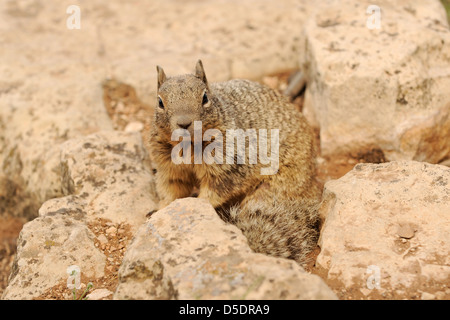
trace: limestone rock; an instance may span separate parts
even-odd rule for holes
[[[105,256],[94,246],[92,233],[82,221],[61,214],[57,214],[53,216],[39,217],[32,221],[25,224],[19,236],[17,253],[8,285],[3,294],[3,299],[30,299],[35,298],[62,281],[67,281],[69,275],[66,270],[73,265],[78,266],[83,276],[89,278],[102,277],[104,272]]]
[[[93,134],[82,138],[69,140],[61,146],[62,190],[65,195],[77,195],[77,200],[86,203],[84,210],[90,218],[104,218],[116,223],[124,222],[130,225],[134,231],[145,221],[145,217],[148,212],[155,210],[158,199],[155,190],[153,174],[147,151],[144,147],[141,136],[135,132],[127,132],[107,131]]]
[[[234,226],[223,222],[209,203],[201,199],[187,198],[177,200],[165,208],[153,214],[149,220],[138,231],[124,258],[119,274],[119,285],[114,295],[114,299],[153,299],[157,298],[186,299],[335,299],[335,295],[318,276],[308,274],[292,260],[274,258],[252,252],[240,230]]]
[[[124,131],[129,132],[135,132],[135,131],[139,132],[143,130],[144,126],[145,125],[141,122],[135,121],[136,122],[131,122],[125,127]]]
[[[371,29],[367,27],[368,20],[373,19],[376,11],[367,11],[371,3],[346,0],[337,2],[330,0],[321,3],[305,25],[301,63],[308,79],[307,98],[305,102],[305,113],[320,126],[321,151],[324,156],[331,156],[335,154],[349,154],[357,156],[374,149],[382,151],[387,160],[412,160],[436,163],[450,157],[450,91],[450,32],[444,9],[438,0],[406,1],[377,1],[377,5],[381,10],[380,29]]]
[[[13,266],[13,271],[3,298],[8,299],[27,299],[36,298],[68,278],[67,268],[73,265],[78,266],[83,276],[90,280],[98,279],[104,275],[107,257],[95,244],[95,236],[89,226],[102,218],[112,224],[105,232],[108,237],[117,235],[118,229],[112,225],[126,225],[132,233],[145,221],[146,214],[156,208],[153,178],[146,151],[143,146],[139,133],[113,132],[98,132],[83,138],[70,140],[61,145],[60,158],[62,176],[60,182],[65,196],[48,200],[39,208],[39,217],[27,223],[22,230],[18,243],[17,256]],[[105,235],[100,235],[97,239],[102,246],[109,242]],[[109,248],[113,251],[119,248]]]
[[[394,290],[414,292],[419,291],[440,290],[450,278],[450,205],[450,168],[444,166],[410,161],[404,161],[381,164],[359,164],[350,172],[343,177],[326,183],[323,196],[322,213],[325,223],[322,229],[319,244],[321,248],[316,264],[327,270],[328,281],[339,281],[348,289],[365,290],[378,288],[373,281],[379,275],[378,292],[385,293]],[[405,294],[405,298],[412,298]]]
[[[423,292],[421,296],[421,299],[424,300],[432,300],[436,299],[436,296],[433,294],[427,292]]]
[[[86,296],[88,299],[89,300],[101,300],[108,297],[114,293],[106,289],[95,289],[94,291]]]

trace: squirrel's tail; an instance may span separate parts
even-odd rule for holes
[[[320,220],[318,211],[319,203],[317,200],[310,199],[274,201],[270,202],[253,200],[246,203],[242,208],[236,207],[232,207],[229,213],[232,221],[236,226],[242,230],[243,234],[247,237],[249,245],[253,251],[266,254],[273,256],[286,258],[295,260],[301,264],[307,262],[307,257],[310,252],[315,249],[319,235],[319,228]]]

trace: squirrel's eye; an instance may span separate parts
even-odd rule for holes
[[[158,98],[159,103],[159,107],[162,109],[164,109],[164,105],[161,98]]]
[[[205,92],[203,96],[202,104],[204,105],[208,103],[209,100],[208,99],[206,92]]]

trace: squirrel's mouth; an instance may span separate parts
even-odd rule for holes
[[[169,143],[174,147],[178,145],[183,142],[184,143],[189,143],[193,149],[195,141],[194,140],[190,140],[187,138],[183,138],[185,139],[180,138],[179,140],[170,140]],[[202,145],[203,148],[212,143],[215,141],[215,137],[212,137],[211,141],[205,141],[199,140],[197,143]]]
[[[185,129],[178,128],[174,129],[172,127],[172,131],[166,133],[168,138],[167,140],[173,148],[181,143],[189,144],[193,147],[198,146],[202,146],[202,149],[212,143],[216,141],[218,132],[222,135],[225,134],[221,131],[216,129],[213,133],[207,131],[216,128],[209,126],[201,126],[195,125],[189,127]],[[218,139],[222,141],[222,138]]]

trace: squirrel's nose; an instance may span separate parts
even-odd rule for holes
[[[184,129],[188,129],[191,124],[192,124],[192,120],[188,118],[182,117],[177,120],[177,123],[178,127]]]

